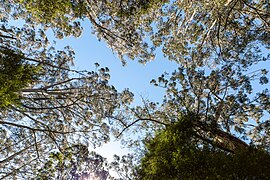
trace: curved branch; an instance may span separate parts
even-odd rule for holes
[[[15,153],[3,160],[0,160],[0,164],[5,163],[9,161],[15,157],[16,156],[22,153],[30,148],[34,146],[38,143],[38,144],[43,140],[40,140],[40,141],[30,145],[23,149]]]
[[[60,131],[54,130],[47,128],[49,129],[44,129],[34,128],[27,126],[23,125],[10,122],[4,121],[0,121],[0,124],[6,125],[13,126],[26,129],[33,131],[46,132],[60,134],[70,134],[80,132],[89,132],[94,130],[82,131]]]
[[[123,132],[135,124],[140,121],[148,121],[164,125],[164,126],[168,126],[169,124],[164,123],[154,119],[146,118],[140,118],[136,120],[128,125],[126,125],[126,126],[120,133],[116,138],[117,140],[123,133]]]

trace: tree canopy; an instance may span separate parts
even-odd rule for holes
[[[16,27],[9,24],[12,19],[8,13],[10,11],[1,11],[0,45],[1,51],[1,90],[0,135],[1,157],[0,161],[1,167],[1,179],[14,177],[26,179],[36,177],[39,172],[37,171],[45,162],[53,150],[60,152],[64,152],[74,144],[97,147],[104,143],[109,141],[110,137],[109,117],[113,114],[116,109],[120,109],[124,106],[132,101],[133,94],[127,90],[119,93],[109,82],[110,76],[108,67],[101,68],[97,63],[93,71],[84,70],[80,71],[72,69],[75,54],[72,48],[68,46],[61,50],[56,50],[53,44],[49,41],[43,28],[38,29],[32,24],[27,22],[21,27]],[[1,4],[1,8],[8,8],[16,4],[6,2]]]
[[[199,1],[183,1],[175,0],[171,1],[159,0],[136,1],[132,0],[118,1],[54,1],[53,6],[45,6],[46,3],[50,4],[50,1],[27,1],[19,1],[21,5],[27,9],[27,14],[29,18],[38,17],[30,20],[36,22],[40,22],[47,21],[46,25],[60,30],[63,32],[71,32],[72,28],[67,25],[72,23],[75,17],[88,18],[91,23],[95,32],[98,37],[105,40],[118,54],[121,59],[129,58],[133,59],[138,57],[141,62],[145,62],[151,60],[154,56],[154,52],[156,48],[161,46],[163,52],[169,59],[183,63],[186,58],[192,58],[192,62],[196,62],[198,66],[226,61],[235,61],[239,63],[244,63],[246,58],[241,55],[250,50],[255,50],[259,47],[263,46],[269,48],[269,41],[267,37],[269,36],[269,3],[265,1],[233,0],[219,0],[211,2],[205,0]],[[22,9],[20,12],[14,11],[15,15],[22,13]],[[81,14],[77,14],[78,8]],[[58,17],[53,19],[54,16]]]
[[[246,144],[236,150],[233,154],[228,152],[230,151],[223,148],[219,149],[219,145],[212,142],[205,141],[203,137],[200,136],[194,123],[198,117],[190,115],[182,116],[180,116],[177,122],[167,127],[163,130],[157,132],[154,138],[145,142],[146,150],[145,155],[142,159],[141,165],[137,171],[137,179],[208,179],[267,179],[270,175],[268,171],[270,157],[269,153],[251,146],[249,148]]]
[[[198,1],[176,0],[171,1],[159,0],[124,0],[120,1],[58,0],[6,0],[1,2],[0,29],[0,127],[0,178],[50,178],[73,178],[80,173],[90,171],[108,177],[108,169],[114,168],[122,179],[144,179],[169,178],[173,179],[205,177],[211,179],[236,178],[268,178],[270,143],[270,100],[268,67],[263,65],[269,62],[270,34],[269,1],[233,0]],[[165,73],[150,83],[166,90],[163,102],[153,102],[143,99],[143,106],[130,106],[134,95],[127,89],[119,93],[109,82],[110,77],[109,68],[96,66],[94,70],[77,71],[73,68],[75,52],[69,45],[62,50],[57,50],[47,36],[47,30],[51,28],[55,37],[61,39],[70,36],[80,37],[83,30],[81,20],[88,20],[92,27],[92,31],[98,39],[106,42],[124,64],[129,60],[137,60],[143,64],[155,59],[155,55],[160,49],[167,60],[176,62],[178,67],[172,74]],[[134,156],[115,157],[115,162],[105,165],[101,156],[91,156],[87,148],[90,144],[95,147],[108,142],[111,136],[119,138],[130,147],[135,148]],[[13,20],[22,20],[22,27],[14,26]],[[75,165],[82,169],[74,171]],[[24,162],[19,161],[24,158]]]

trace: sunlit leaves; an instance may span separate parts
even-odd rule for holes
[[[105,40],[111,48],[115,50],[124,63],[127,58],[132,59],[138,58],[140,62],[145,63],[154,58],[155,49],[161,46],[163,52],[169,59],[182,63],[188,59],[196,62],[196,66],[201,66],[206,65],[213,66],[213,63],[228,62],[228,61],[244,65],[254,61],[260,61],[259,59],[249,58],[253,51],[257,51],[258,47],[262,46],[267,49],[269,45],[269,39],[267,38],[269,34],[269,15],[267,6],[267,2],[262,1],[254,2],[243,0],[239,1],[231,0],[225,1],[221,0],[210,3],[207,1],[196,1],[192,2],[175,0],[170,2],[158,0],[144,1],[64,1],[60,0],[56,1],[48,1],[23,0],[17,1],[21,5],[5,5],[4,9],[13,9],[13,14],[17,14],[17,16],[26,18],[33,23],[45,23],[44,28],[53,27],[56,36],[60,38],[71,35],[78,36],[81,32],[80,24],[76,22],[76,18],[82,19],[88,18],[92,25],[93,31],[99,39]]]
[[[214,147],[235,154],[240,147],[248,147],[250,142],[269,152],[269,90],[264,87],[269,84],[267,67],[257,70],[257,66],[269,61],[269,9],[267,1],[228,0],[200,1],[175,0],[171,1],[156,0],[142,1],[125,0],[121,1],[66,1],[60,0],[54,1],[18,0],[16,1],[5,1],[1,6],[0,44],[2,48],[21,53],[25,61],[15,73],[21,75],[31,71],[20,86],[11,91],[20,94],[13,99],[20,99],[22,107],[11,106],[8,110],[1,112],[1,129],[0,134],[5,140],[1,141],[1,161],[4,176],[16,176],[26,169],[31,169],[29,164],[40,164],[54,149],[56,153],[48,163],[49,169],[55,167],[59,168],[69,156],[60,150],[72,144],[91,145],[95,147],[109,141],[111,131],[117,138],[125,137],[124,133],[131,128],[127,145],[136,147],[141,154],[142,140],[149,142],[157,129],[161,131],[178,122],[181,115],[195,114],[197,118],[190,123],[200,138],[198,147],[210,143]],[[178,68],[171,74],[165,73],[150,83],[165,89],[166,93],[161,104],[143,100],[143,106],[130,107],[134,95],[127,89],[119,93],[109,82],[110,76],[108,67],[102,68],[96,62],[94,71],[78,71],[71,68],[75,54],[71,47],[67,47],[63,50],[56,50],[46,36],[46,30],[51,28],[56,38],[63,38],[72,35],[76,37],[80,36],[82,29],[79,21],[87,18],[92,25],[92,29],[97,38],[106,42],[117,54],[123,63],[128,59],[138,59],[142,64],[154,59],[156,50],[160,47],[164,56],[170,60],[178,63]],[[172,153],[175,159],[185,163],[195,161],[206,155],[214,159],[219,156],[225,160],[228,156],[198,150],[189,146],[186,150],[196,157],[191,160],[176,153]],[[121,161],[117,156],[113,165],[122,177],[130,175],[130,169],[120,163],[132,166],[132,157],[123,157]],[[159,150],[166,147],[163,143],[168,143],[170,139],[181,142],[175,135],[164,134],[161,145],[152,149]],[[9,19],[25,19],[21,28],[9,26]],[[33,79],[31,68],[35,65],[42,66],[38,79]],[[133,137],[135,133],[141,133],[137,139]],[[167,159],[164,166],[171,167]],[[25,163],[19,162],[22,157],[26,159]],[[154,171],[163,170],[155,167]],[[182,124],[178,129],[186,127]],[[180,133],[186,133],[183,129]]]
[[[28,23],[36,25],[42,24],[43,28],[47,29],[48,27],[53,28],[56,37],[62,39],[63,37],[72,35],[76,37],[80,36],[82,32],[82,28],[79,22],[74,20],[77,18],[83,18],[86,10],[83,2],[71,1],[64,1],[60,0],[54,1],[47,1],[25,0],[16,0],[15,2],[17,6],[13,6],[12,12],[13,16],[18,16],[19,18],[23,17]]]

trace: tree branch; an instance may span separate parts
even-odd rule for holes
[[[164,123],[154,119],[146,118],[142,118],[135,120],[135,121],[128,125],[126,125],[126,126],[120,133],[116,138],[117,140],[123,133],[123,132],[135,124],[140,121],[148,121],[164,125],[164,126],[168,126],[169,124]]]

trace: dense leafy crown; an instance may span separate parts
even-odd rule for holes
[[[91,144],[95,147],[109,141],[111,134],[122,139],[124,143],[137,150],[135,156],[117,157],[112,165],[122,179],[151,177],[196,178],[199,172],[206,178],[255,178],[268,176],[263,171],[268,162],[270,147],[269,121],[270,107],[270,92],[267,88],[269,75],[270,21],[269,2],[262,0],[257,1],[247,0],[200,0],[196,1],[180,0],[124,0],[118,1],[104,0],[100,1],[80,0],[2,0],[0,4],[0,65],[1,69],[0,84],[0,164],[1,178],[17,177],[22,178],[44,177],[44,173],[56,177],[64,176],[74,168],[75,159],[80,158],[76,163],[84,162],[93,168],[87,158],[81,161],[80,147],[84,148]],[[56,38],[64,38],[72,35],[79,38],[83,29],[80,24],[83,19],[91,23],[93,32],[99,40],[103,40],[116,52],[123,63],[128,59],[136,59],[143,63],[153,60],[156,52],[162,51],[164,57],[175,62],[178,67],[172,74],[165,73],[151,83],[166,90],[162,104],[143,100],[143,106],[133,107],[129,106],[134,96],[127,89],[119,93],[109,82],[110,77],[108,68],[100,68],[97,63],[94,71],[79,71],[72,69],[75,53],[69,46],[57,51],[46,35],[47,29],[52,29]],[[133,165],[136,159],[142,159],[137,172]],[[22,20],[20,27],[11,26],[13,20]],[[252,165],[263,168],[256,173],[251,169]],[[216,168],[225,165],[227,174]],[[207,164],[208,170],[199,166],[203,163]],[[78,150],[79,156],[69,155]],[[195,173],[183,174],[185,169]],[[242,166],[245,170],[242,174],[238,171]],[[244,159],[249,153],[255,156]],[[174,171],[177,177],[170,177]],[[64,172],[62,166],[68,167]],[[223,165],[218,159],[223,159]],[[137,133],[139,138],[133,136]]]
[[[270,176],[268,171],[269,165],[270,155],[264,151],[255,149],[251,147],[239,149],[235,154],[232,154],[219,149],[214,145],[202,141],[202,139],[198,136],[196,128],[193,123],[197,121],[196,116],[188,115],[183,117],[179,117],[178,121],[165,129],[157,133],[155,137],[146,143],[146,147],[145,158],[143,156],[141,165],[137,171],[137,179],[176,179],[248,179],[264,179]]]

